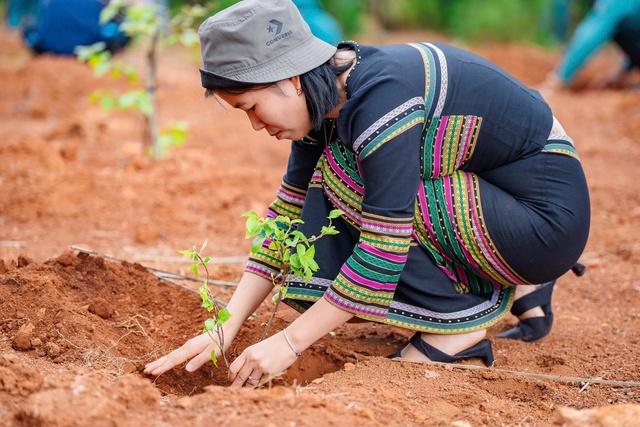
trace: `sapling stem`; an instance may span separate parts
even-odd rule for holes
[[[261,342],[267,335],[270,327],[274,320],[281,301],[285,299],[290,281],[289,276],[296,276],[307,282],[311,279],[313,273],[320,268],[315,261],[315,247],[313,243],[327,235],[334,235],[339,233],[332,224],[332,220],[344,214],[339,210],[333,210],[328,214],[329,226],[323,226],[319,235],[307,237],[297,229],[297,225],[304,222],[300,219],[294,219],[284,216],[279,216],[275,218],[260,218],[256,213],[251,211],[244,214],[243,217],[247,218],[246,225],[247,230],[246,238],[255,237],[251,248],[252,253],[256,253],[261,249],[264,242],[269,241],[268,249],[274,251],[276,256],[281,262],[280,271],[276,274],[272,274],[271,280],[274,286],[278,291],[273,297],[275,304],[271,315],[265,326],[265,330],[260,338]]]
[[[194,245],[192,251],[186,250],[179,252],[196,262],[190,268],[197,277],[199,274],[199,268],[201,265],[205,272],[205,278],[198,292],[202,300],[202,306],[210,312],[213,311],[213,315],[209,318],[205,320],[205,325],[204,330],[217,346],[227,368],[229,368],[229,363],[224,350],[225,346],[225,339],[222,324],[226,322],[231,316],[226,308],[220,308],[218,302],[211,293],[208,283],[210,275],[207,265],[212,259],[209,257],[202,257],[201,252],[206,246],[207,242],[205,241],[199,252]],[[214,349],[211,353],[211,359],[217,367],[217,360]]]
[[[283,279],[288,273],[288,267],[283,276],[279,274],[279,279],[275,278],[273,280],[273,284],[277,280],[283,282],[279,285],[277,299],[276,297],[274,308],[268,321],[265,326],[265,329],[259,340],[260,342],[267,336],[270,326],[274,320],[278,309],[281,302],[284,298],[286,294],[286,290],[288,287],[288,281]],[[282,290],[285,289],[285,291]]]

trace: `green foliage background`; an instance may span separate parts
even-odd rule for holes
[[[592,4],[594,0],[316,0],[341,23],[347,38],[355,38],[367,29],[372,20],[386,30],[411,29],[423,29],[441,32],[470,43],[489,41],[512,41],[539,44],[545,46],[556,46],[565,42],[575,26],[585,14]],[[170,7],[174,9],[185,3],[198,3],[198,0],[169,0]],[[217,10],[227,7],[239,0],[216,0],[215,4]]]
[[[411,29],[423,29],[441,32],[470,43],[489,41],[510,41],[540,44],[544,46],[556,46],[564,43],[577,24],[591,6],[594,0],[316,0],[339,21],[347,38],[354,38],[366,31],[372,20],[386,30]],[[204,4],[206,0],[167,0],[171,10],[175,12],[184,4]],[[220,10],[235,3],[240,0],[214,0],[215,10]],[[8,0],[0,0],[0,17],[4,20]],[[564,9],[566,13],[558,12]]]

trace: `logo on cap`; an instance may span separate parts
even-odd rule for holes
[[[282,30],[283,24],[283,23],[275,19],[273,19],[268,22],[271,24],[267,29],[269,33],[273,33],[274,29],[273,25],[277,26],[276,27],[275,29],[276,33],[275,34],[276,36],[280,34]]]
[[[293,34],[293,30],[289,30],[283,33],[282,30],[284,24],[282,22],[275,19],[269,21],[270,25],[266,28],[269,34],[270,39],[266,43],[267,46],[271,46],[283,39]],[[275,32],[275,34],[271,34]]]

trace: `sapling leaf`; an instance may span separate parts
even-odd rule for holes
[[[115,106],[115,100],[111,97],[108,95],[101,95],[98,100],[100,105],[102,109],[107,111],[113,109]]]
[[[315,245],[309,245],[309,246],[306,252],[308,258],[312,260],[315,258]]]
[[[192,259],[193,255],[193,253],[191,251],[187,250],[178,250],[179,253],[188,258]]]
[[[286,235],[285,231],[281,229],[278,229],[273,231],[273,235],[277,242],[283,242],[285,239]]]
[[[279,228],[274,222],[274,221],[270,219],[266,221],[265,222],[263,228],[264,233],[269,236],[270,236],[274,235]]]
[[[109,76],[115,79],[119,78],[122,74],[122,69],[117,67],[113,67]]]
[[[318,270],[319,269],[319,265],[317,263],[313,258],[309,258],[307,261],[307,266],[311,272],[314,272]]]
[[[204,332],[214,332],[216,325],[216,321],[212,318],[207,318],[204,322]]]
[[[286,216],[280,215],[278,215],[275,220],[277,222],[281,222],[286,224],[290,224],[292,220],[291,219],[291,218]]]
[[[266,238],[262,236],[258,236],[253,240],[251,248],[251,252],[254,254],[258,253],[262,246],[265,239]]]
[[[308,267],[302,267],[300,270],[300,276],[303,280],[304,282],[308,282],[312,276],[312,273]]]
[[[296,249],[296,253],[298,253],[300,257],[303,257],[305,254],[307,250],[304,244],[297,244]]]
[[[186,46],[192,46],[196,45],[199,41],[198,33],[195,30],[191,29],[185,29],[180,36],[180,42]]]
[[[104,74],[109,71],[110,67],[110,64],[106,62],[100,61],[93,64],[92,63],[96,75],[100,76]]]
[[[245,224],[246,228],[246,234],[245,238],[249,238],[254,236],[260,232],[260,222],[258,217],[255,212],[247,212],[240,217],[248,218],[247,219]]]
[[[157,129],[158,122],[155,105],[156,71],[156,59],[159,47],[167,40],[177,41],[188,47],[198,43],[197,27],[205,15],[217,6],[209,2],[207,6],[184,6],[177,14],[158,1],[150,1],[139,2],[128,0],[99,0],[107,4],[101,11],[99,19],[101,24],[106,24],[122,17],[117,28],[126,34],[130,40],[129,44],[133,45],[142,41],[146,42],[147,74],[146,89],[140,91],[146,96],[138,95],[121,99],[117,98],[100,102],[104,109],[135,109],[145,115],[147,128],[152,125],[155,129],[148,133],[151,147],[147,152],[156,157],[163,157],[170,147],[180,146],[186,138],[178,132],[168,132]],[[91,46],[80,46],[75,52],[80,60],[89,64],[97,76],[110,73],[114,79],[126,77],[129,82],[138,82],[138,75],[132,64],[125,64],[111,60],[111,52],[107,50],[106,43],[102,42]]]
[[[137,71],[135,67],[131,65],[126,65],[121,68],[128,81],[134,83],[132,82],[137,82],[139,78],[138,75]]]
[[[137,102],[140,92],[138,91],[134,91],[123,94],[119,99],[119,106],[123,109],[135,106]]]
[[[218,313],[218,322],[217,320],[218,325],[221,325],[226,322],[230,319],[232,315],[227,308],[222,308]]]
[[[265,236],[265,234],[262,230],[262,226],[258,224],[257,224],[252,227],[251,228],[247,227],[245,238],[250,238],[258,235]]]
[[[335,210],[330,211],[328,217],[330,219],[335,219],[343,215],[344,213],[344,212],[338,209],[333,209]]]
[[[136,108],[141,111],[145,116],[150,117],[153,113],[153,107],[151,97],[149,93],[145,90],[139,90],[139,96],[136,103]]]
[[[191,266],[191,270],[197,278],[199,276],[198,265],[196,264],[192,264]]]
[[[201,298],[204,301],[208,299],[208,289],[206,286],[202,285],[201,285],[198,290],[198,294]]]
[[[336,230],[334,226],[323,226],[321,232],[321,234],[326,235],[334,235],[339,234],[339,231]]]
[[[215,353],[215,349],[212,349],[210,355],[211,355],[211,359],[215,366],[217,367],[217,359]]]
[[[241,215],[241,217],[248,218],[252,218],[257,220],[259,218],[258,214],[254,211],[248,211]]]
[[[211,312],[213,309],[213,305],[211,301],[207,299],[203,299],[202,302],[201,307],[205,309],[209,312]]]
[[[245,237],[247,239],[255,236],[261,234],[261,227],[257,224],[251,225],[251,227],[248,223],[246,226],[246,230]]]
[[[170,46],[176,44],[180,42],[181,36],[181,34],[170,34],[164,38],[163,42],[166,46]]]
[[[290,258],[290,264],[292,269],[297,270],[301,268],[302,264],[301,264],[299,255],[296,253],[294,254],[292,254]]]
[[[118,13],[121,5],[119,4],[120,2],[116,0],[111,2],[111,4],[103,8],[100,13],[99,17],[99,21],[102,25],[114,19]]]
[[[77,56],[80,61],[86,62],[90,60],[94,56],[98,55],[106,49],[106,42],[98,42],[91,45],[85,46],[79,46],[74,49],[74,52]]]
[[[182,146],[185,140],[186,140],[188,124],[183,121],[179,122],[174,122],[169,126],[164,127],[160,129],[158,137],[158,143],[159,157],[164,157],[169,151],[169,149]]]

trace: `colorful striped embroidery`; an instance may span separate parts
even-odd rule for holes
[[[365,243],[360,242],[356,246],[353,254],[343,266],[338,276],[324,296],[331,302],[337,306],[355,313],[378,318],[385,318],[392,300],[401,271],[406,261],[407,254],[389,253]]]
[[[358,317],[385,323],[391,325],[432,333],[444,333],[451,334],[469,332],[484,329],[498,322],[506,315],[514,297],[514,287],[504,287],[493,291],[486,301],[471,309],[452,313],[436,312],[412,305],[392,301],[384,318],[375,315],[358,313]],[[300,312],[304,312],[315,302],[324,296],[331,285],[331,280],[313,277],[306,283],[298,277],[292,279],[284,302]]]
[[[466,163],[473,155],[482,123],[482,118],[475,116],[443,116],[429,120],[426,126],[426,133],[422,142],[421,153],[422,177],[428,179],[434,179],[438,177],[449,175]]]
[[[478,294],[489,293],[498,288],[499,284],[510,285],[517,283],[528,284],[507,265],[497,251],[487,232],[482,212],[477,177],[473,174],[457,170],[453,175],[432,180],[424,180],[418,195],[418,202],[420,215],[416,215],[414,226],[415,235],[422,245],[429,250],[443,270],[458,286],[458,291]],[[467,271],[476,272],[468,275]]]
[[[364,132],[357,138],[353,145],[353,150],[357,153],[360,160],[363,160],[386,142],[396,137],[416,125],[424,123],[425,119],[424,104],[424,100],[419,97],[411,99],[383,116],[374,123]]]
[[[320,159],[312,181],[311,185],[323,188],[326,195],[336,208],[344,211],[344,217],[353,227],[360,228],[361,222],[361,207],[364,190],[364,185],[358,173],[354,153],[348,150],[338,142],[334,140],[326,149]]]
[[[544,146],[542,151],[544,152],[560,154],[567,155],[576,159],[576,160],[580,160],[578,154],[574,147],[565,143],[553,142],[549,142]]]
[[[445,56],[441,50],[431,43],[412,43],[408,45],[413,47],[419,51],[423,59],[425,71],[425,95],[424,97],[426,110],[429,116],[440,116],[444,108],[448,87],[448,68]],[[436,76],[440,76],[440,86],[437,85]],[[439,66],[439,72],[436,73],[436,66]]]
[[[292,218],[299,218],[306,195],[306,190],[296,188],[283,182],[277,192],[275,201],[273,202],[268,211],[275,217],[278,215],[283,215]]]
[[[436,88],[436,75],[435,64],[436,62],[430,49],[429,49],[423,44],[415,44],[408,44],[418,50],[422,57],[424,65],[425,80],[424,99],[425,110],[429,113],[433,108],[436,92],[440,92]]]

